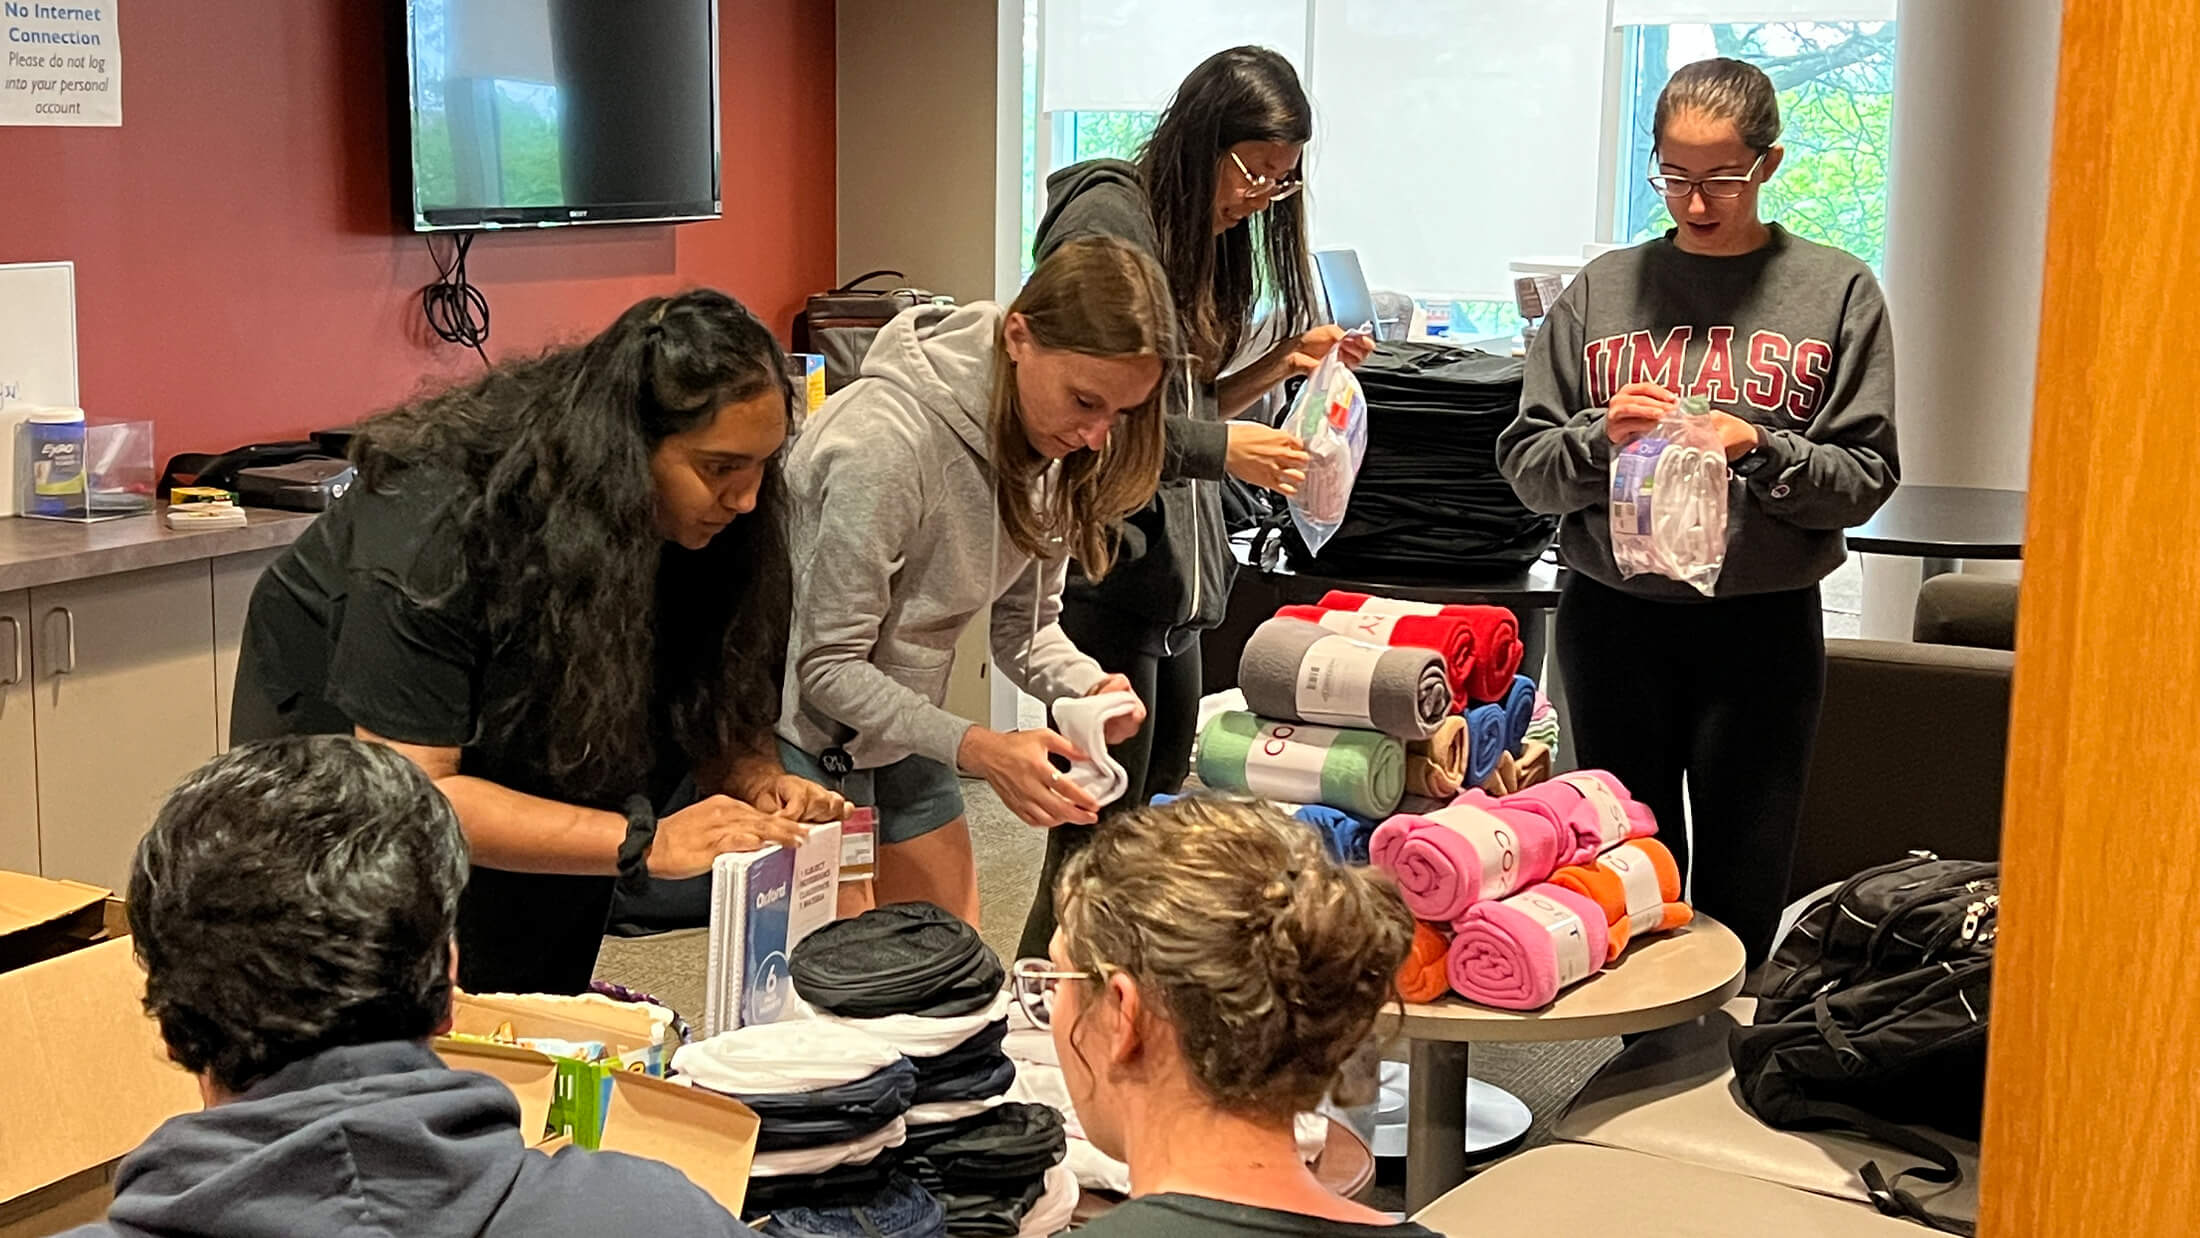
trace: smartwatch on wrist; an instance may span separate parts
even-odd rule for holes
[[[1746,479],[1754,476],[1771,463],[1773,459],[1766,430],[1760,426],[1753,426],[1756,436],[1756,445],[1729,465],[1733,473]]]

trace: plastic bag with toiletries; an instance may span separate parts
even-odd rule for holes
[[[1610,527],[1614,558],[1623,578],[1654,574],[1682,582],[1711,597],[1721,573],[1726,546],[1730,471],[1706,397],[1690,395],[1648,432],[1614,452],[1610,470]]]
[[[1354,336],[1372,338],[1372,324],[1354,330],[1332,347],[1304,384],[1282,427],[1300,439],[1310,457],[1304,482],[1288,502],[1293,522],[1310,553],[1317,554],[1344,522],[1353,486],[1367,450],[1367,404],[1361,386],[1342,356],[1343,341]]]

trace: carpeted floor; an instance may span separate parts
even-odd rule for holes
[[[1015,819],[982,782],[966,781],[975,852],[979,858],[982,934],[1004,958],[1012,957],[1033,893],[1044,848],[1044,835]],[[1524,1142],[1528,1147],[1546,1141],[1548,1127],[1582,1083],[1620,1047],[1617,1039],[1565,1044],[1478,1047],[1473,1056],[1474,1075],[1516,1094],[1530,1109],[1537,1121]],[[684,1013],[702,1009],[707,955],[707,933],[698,929],[639,939],[607,938],[598,962],[597,975],[650,993]],[[1386,1165],[1385,1186],[1402,1182],[1402,1168]],[[1374,1201],[1379,1207],[1392,1191],[1379,1188]]]

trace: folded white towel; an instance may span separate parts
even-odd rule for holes
[[[810,1149],[799,1149],[755,1154],[752,1164],[751,1177],[762,1178],[820,1174],[842,1166],[866,1164],[875,1160],[883,1151],[906,1143],[906,1126],[903,1118],[897,1117],[878,1131],[854,1141]]]
[[[1004,990],[989,1007],[971,1015],[943,1018],[901,1014],[869,1018],[853,1018],[818,1012],[815,1022],[854,1029],[877,1039],[903,1055],[913,1058],[936,1057],[951,1052],[996,1022],[1007,1020],[1015,1000]]]
[[[1135,712],[1142,705],[1135,693],[1124,691],[1079,698],[1065,698],[1054,703],[1054,720],[1061,734],[1088,756],[1087,760],[1074,763],[1064,777],[1091,796],[1102,807],[1120,798],[1129,788],[1128,773],[1107,753],[1106,726],[1115,719]]]
[[[672,1071],[714,1091],[730,1094],[780,1095],[813,1091],[855,1083],[893,1065],[903,1055],[893,1046],[861,1030],[818,1019],[759,1024],[726,1032],[678,1048],[671,1062]]]

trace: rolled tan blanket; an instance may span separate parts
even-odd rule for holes
[[[1469,749],[1467,729],[1463,718],[1455,715],[1445,718],[1429,738],[1408,743],[1406,747],[1406,786],[1410,794],[1448,801],[1456,797],[1463,788]]]
[[[1521,788],[1521,770],[1514,756],[1508,752],[1500,755],[1497,767],[1481,785],[1485,793],[1499,797],[1513,794]]]
[[[1517,759],[1518,781],[1514,791],[1527,790],[1548,781],[1552,775],[1553,754],[1550,747],[1540,741],[1531,739],[1525,742],[1521,756]]]

